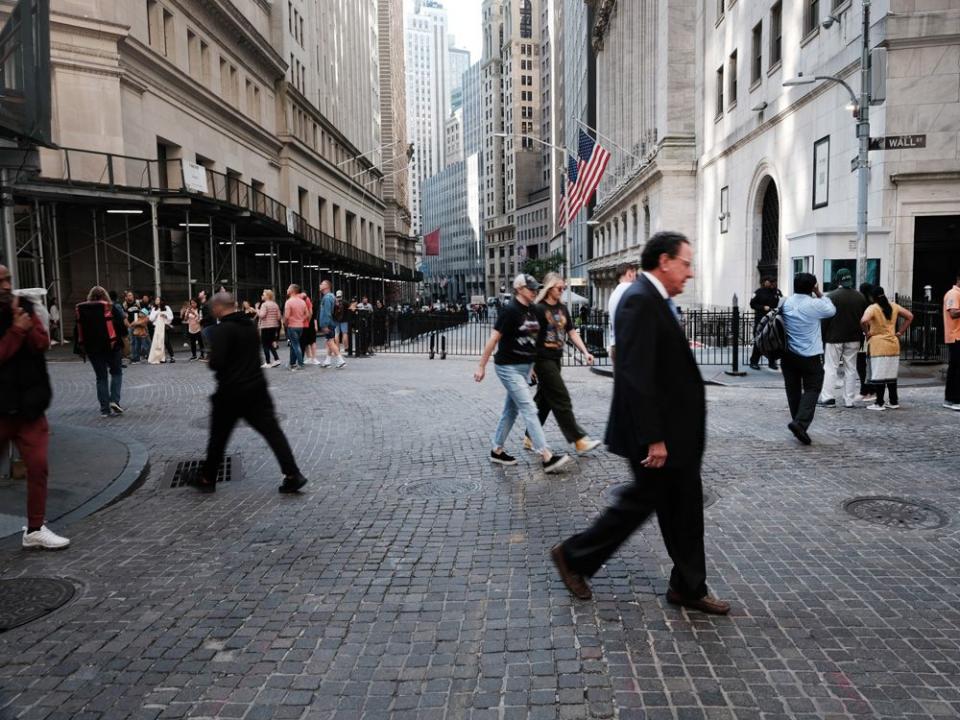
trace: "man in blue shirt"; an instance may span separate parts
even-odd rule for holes
[[[341,354],[336,339],[336,324],[334,316],[335,298],[329,280],[323,280],[320,285],[321,299],[317,313],[318,334],[324,338],[327,352],[325,359],[319,364],[324,368],[330,368],[332,358],[337,369],[342,369],[346,364]]]
[[[781,365],[792,420],[787,427],[802,444],[810,445],[812,441],[807,432],[813,420],[817,401],[824,382],[823,354],[824,350],[821,333],[821,320],[832,317],[836,314],[836,308],[830,299],[821,295],[816,276],[809,273],[798,273],[794,279],[794,294],[784,301],[781,311],[786,333],[786,348]]]

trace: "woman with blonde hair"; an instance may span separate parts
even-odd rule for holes
[[[274,292],[270,289],[265,289],[262,294],[261,301],[257,308],[261,341],[264,357],[263,368],[276,367],[281,364],[277,350],[277,343],[281,321],[281,313],[278,305],[275,301]],[[269,360],[272,352],[273,361]]]
[[[575,418],[569,393],[561,376],[561,365],[568,341],[583,354],[588,365],[593,364],[594,358],[580,337],[562,300],[566,285],[562,277],[554,271],[546,275],[533,307],[540,325],[537,341],[537,353],[534,365],[538,385],[535,400],[538,410],[539,421],[543,426],[552,411],[567,442],[574,444],[576,451],[581,454],[592,451],[600,445],[600,441],[591,439]],[[530,451],[534,447],[528,435],[524,441],[524,447]]]
[[[900,338],[905,334],[913,320],[913,314],[908,310],[888,300],[882,287],[877,286],[873,288],[872,298],[874,302],[866,310],[861,319],[861,325],[867,338],[867,357],[868,383],[876,393],[876,400],[866,409],[881,411],[887,409],[899,409],[899,403],[897,383],[900,351]],[[885,406],[884,399],[885,390],[889,390],[889,401]],[[902,318],[904,322],[898,331],[898,322]]]

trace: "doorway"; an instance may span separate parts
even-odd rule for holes
[[[934,302],[940,302],[945,294],[955,283],[957,274],[960,269],[960,215],[915,217],[913,275],[912,296],[915,301],[925,299],[924,287],[929,285],[932,289],[931,297]]]
[[[772,179],[768,179],[762,197],[760,208],[761,221],[760,256],[757,266],[758,274],[761,279],[768,276],[779,278],[779,247],[780,241],[779,222],[780,208],[778,191],[775,183]]]

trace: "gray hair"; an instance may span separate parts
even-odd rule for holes
[[[212,304],[231,307],[236,307],[236,301],[234,297],[230,292],[224,291],[220,291],[215,294],[211,300]]]

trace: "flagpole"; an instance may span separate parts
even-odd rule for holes
[[[577,118],[577,123],[586,129],[594,133],[599,138],[601,138],[627,155],[637,160],[642,162],[644,159],[636,155],[627,150],[615,142],[607,136],[600,133],[597,129],[590,126]]]

